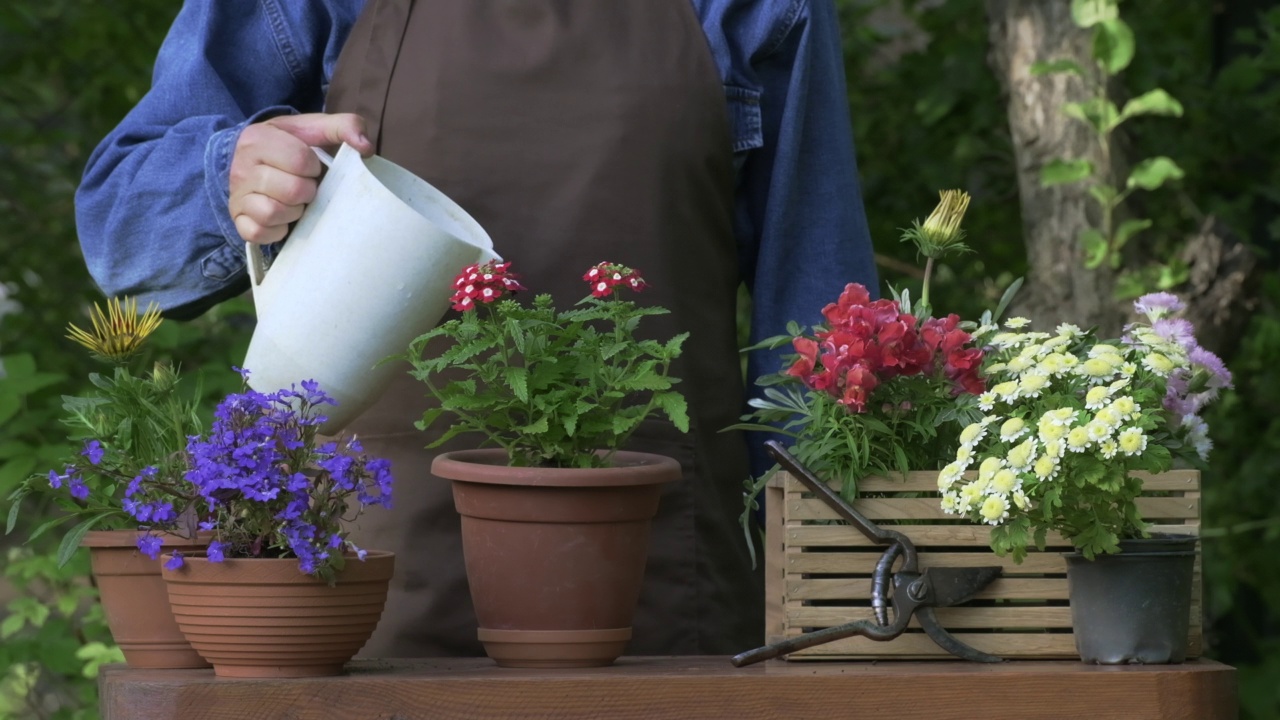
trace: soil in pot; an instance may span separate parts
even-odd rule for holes
[[[141,532],[133,530],[101,530],[87,532],[80,545],[90,549],[92,571],[110,631],[115,642],[121,647],[127,663],[130,667],[160,669],[205,668],[210,666],[187,642],[172,614],[159,560],[154,560],[139,551],[136,544]],[[163,549],[167,552],[178,551],[187,554],[203,551],[210,539],[207,535],[194,540],[165,533],[157,533],[163,540]]]
[[[189,557],[179,570],[162,570],[177,624],[196,651],[213,665],[216,676],[238,678],[286,678],[336,675],[367,642],[382,615],[394,566],[394,553],[370,550],[363,563],[352,556],[332,586],[299,571],[297,559],[229,559],[215,564],[202,557]]]
[[[615,467],[586,469],[507,467],[503,451],[482,450],[447,453],[433,461],[433,474],[453,481],[455,505],[462,518],[463,549],[470,589],[479,625],[478,635],[490,657],[504,667],[586,667],[608,665],[622,654],[632,634],[631,625],[644,576],[651,522],[657,510],[662,485],[681,477],[680,465],[671,458],[637,453],[617,453]]]
[[[1145,539],[1121,540],[1121,553],[1097,556],[1092,562],[1078,553],[1066,554],[1072,623],[1077,649],[1083,662],[1099,664],[1163,664],[1184,662],[1187,653],[1194,563],[1197,538],[1193,536],[1162,535]]]

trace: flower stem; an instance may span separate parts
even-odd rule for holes
[[[930,286],[931,277],[935,261],[933,257],[928,257],[926,263],[923,280],[922,291],[920,302],[923,307],[926,314],[929,314]]]

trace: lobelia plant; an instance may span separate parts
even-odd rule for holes
[[[979,416],[974,397],[986,388],[978,372],[984,353],[959,316],[930,317],[929,282],[935,262],[951,253],[967,251],[960,226],[970,198],[961,191],[943,191],[939,205],[923,224],[917,222],[902,235],[927,259],[922,295],[914,307],[907,292],[892,291],[893,299],[871,300],[869,290],[858,284],[848,284],[838,299],[823,309],[824,322],[806,333],[793,321],[786,335],[770,338],[748,349],[792,347],[796,352],[785,359],[785,370],[759,379],[764,397],[749,401],[753,409],[735,429],[777,432],[792,438],[791,454],[816,474],[841,481],[844,498],[856,498],[858,480],[871,475],[887,476],[941,467],[950,458],[960,429]],[[755,501],[769,474],[748,484],[747,507],[741,519],[745,529],[756,506]],[[1007,292],[997,313],[1007,304],[1017,286]]]
[[[487,443],[505,448],[512,466],[604,467],[644,420],[660,410],[682,433],[688,430],[687,404],[669,373],[688,333],[682,333],[664,342],[636,337],[639,323],[645,317],[667,314],[666,308],[640,306],[619,296],[623,288],[639,292],[647,286],[637,269],[603,261],[582,275],[591,293],[567,310],[557,311],[549,294],[538,294],[527,307],[506,296],[523,288],[507,262],[465,267],[456,279],[452,307],[461,313],[414,340],[406,357],[413,367],[410,375],[423,382],[440,406],[427,410],[416,426],[425,430],[447,413],[455,422],[430,448],[462,433],[480,433]],[[428,344],[446,338],[451,344],[442,350]]]
[[[993,525],[991,548],[1020,562],[1031,544],[1043,550],[1048,530],[1059,532],[1088,558],[1119,551],[1117,540],[1147,536],[1135,502],[1143,487],[1133,471],[1165,472],[1177,461],[1198,464],[1206,459],[1211,446],[1200,411],[1231,383],[1231,375],[1218,357],[1197,345],[1191,323],[1172,315],[1183,308],[1181,300],[1165,292],[1140,297],[1134,307],[1146,320],[1128,324],[1122,340],[1107,342],[1071,324],[1060,325],[1055,334],[1019,331],[1030,322],[1018,317],[1006,322],[1007,331],[992,336],[984,374],[993,387],[978,397],[979,407],[989,414],[964,429],[954,461],[941,470],[938,482],[943,510]]]
[[[326,419],[320,412],[323,406],[337,404],[311,379],[269,395],[252,390],[226,396],[215,411],[215,419],[207,437],[192,436],[187,447],[190,469],[184,475],[209,517],[198,526],[215,534],[207,549],[207,560],[217,563],[229,558],[298,558],[299,571],[332,583],[345,564],[348,551],[363,561],[367,552],[348,540],[342,524],[358,517],[366,506],[391,507],[393,483],[389,460],[368,457],[356,437],[319,442],[316,430]],[[175,553],[165,565],[172,570],[183,565],[182,555]],[[247,380],[249,371],[237,369]]]
[[[35,528],[31,540],[68,521],[80,520],[61,540],[58,552],[59,567],[68,562],[87,533],[94,529],[140,529],[149,531],[138,540],[140,550],[155,559],[163,541],[158,531],[192,538],[196,530],[196,498],[182,480],[187,467],[184,451],[188,436],[201,432],[202,424],[197,413],[197,393],[183,393],[178,371],[167,363],[156,362],[148,373],[136,373],[131,369],[147,339],[163,321],[154,305],[139,315],[136,300],[109,299],[106,312],[95,305],[91,312],[92,332],[69,325],[69,338],[87,348],[94,358],[115,366],[112,376],[90,374],[89,378],[96,390],[85,396],[63,396],[64,423],[81,446],[79,453],[66,459],[62,468],[28,478],[9,498],[12,502],[5,532],[12,532],[24,497],[33,493],[55,490],[54,500],[65,512]]]

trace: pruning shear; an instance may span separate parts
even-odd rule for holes
[[[1000,566],[956,568],[929,567],[920,572],[916,548],[907,536],[897,531],[882,529],[859,513],[793,457],[775,440],[769,440],[764,445],[776,461],[871,541],[888,547],[877,563],[873,576],[871,602],[875,619],[856,621],[812,632],[742,653],[730,659],[734,667],[741,667],[814,646],[857,635],[880,641],[892,640],[904,632],[913,616],[917,617],[925,633],[943,649],[963,659],[978,662],[1002,662],[1001,658],[988,654],[958,640],[939,625],[933,608],[957,605],[967,601],[1002,574]],[[888,621],[888,584],[892,584],[893,622]],[[899,556],[904,557],[901,569],[894,574],[891,567]]]

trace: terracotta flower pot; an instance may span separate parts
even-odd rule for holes
[[[215,564],[202,557],[189,557],[182,568],[162,571],[177,624],[196,651],[213,665],[216,676],[246,678],[281,678],[337,675],[369,639],[382,614],[394,565],[394,553],[370,551],[364,563],[351,557],[333,587],[299,571],[297,559],[230,559]]]
[[[210,667],[185,639],[171,612],[159,560],[154,560],[141,553],[135,544],[141,532],[133,530],[100,530],[87,532],[80,545],[90,549],[91,566],[106,619],[114,640],[122,649],[127,664],[132,667],[169,669]],[[159,532],[164,541],[163,548],[168,551],[202,552],[209,542],[209,535],[193,540]]]
[[[491,658],[504,667],[586,667],[608,665],[621,655],[631,635],[631,626],[641,587],[649,546],[650,525],[657,509],[662,485],[681,477],[681,466],[671,458],[640,453],[617,452],[614,467],[594,469],[507,467],[503,450],[474,450],[441,454],[433,461],[432,472],[439,477],[453,480],[455,506],[461,516],[463,549],[470,590],[479,623],[479,637]]]

